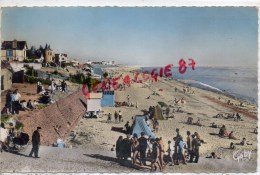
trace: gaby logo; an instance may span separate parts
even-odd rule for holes
[[[239,161],[243,160],[241,161],[243,161],[247,160],[246,161],[250,160],[251,156],[251,151],[245,150],[238,150],[234,152],[233,155],[233,159],[238,161],[239,164]]]
[[[119,87],[130,87],[134,82],[138,83],[145,82],[151,79],[156,82],[158,81],[158,76],[161,77],[165,76],[166,77],[171,77],[172,75],[171,68],[175,65],[171,64],[169,64],[164,67],[157,69],[159,68],[155,68],[150,72],[146,70],[143,73],[137,72],[134,76],[133,82],[131,79],[129,75],[124,76],[124,78],[120,76],[121,77],[115,77],[111,79],[103,79],[105,80],[95,82],[92,87],[92,92],[97,92],[98,89],[102,89],[102,91],[106,90],[110,90],[111,86],[114,90],[117,90],[121,88]],[[184,74],[188,68],[184,59],[180,59],[179,62],[179,72],[180,74]],[[88,98],[90,98],[90,86],[93,84],[83,84],[82,89],[82,94]],[[189,57],[189,62],[188,66],[190,66],[194,71],[195,69],[195,63],[194,59],[190,58]],[[122,84],[119,83],[120,80],[122,80]]]

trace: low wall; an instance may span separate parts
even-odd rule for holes
[[[63,139],[68,136],[78,123],[86,111],[87,99],[82,95],[81,91],[78,91],[62,99],[57,102],[46,107],[40,110],[32,111],[34,112],[22,117],[21,116],[21,120],[24,124],[24,131],[30,135],[30,141],[33,131],[39,126],[42,128],[41,133],[41,144],[50,145],[56,142],[57,138],[61,138]],[[54,128],[55,125],[60,126],[57,132]]]
[[[15,62],[11,62],[10,64],[14,71],[16,72],[22,70],[23,70],[23,68],[25,64],[30,66],[31,67],[32,67],[36,70],[38,70],[42,68],[42,64],[40,63],[25,63]]]

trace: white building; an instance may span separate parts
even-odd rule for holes
[[[73,65],[74,66],[78,66],[79,65],[79,61],[75,59],[74,59],[70,61]]]
[[[62,63],[69,63],[69,59],[67,54],[61,53],[57,54],[55,54],[55,62],[59,64]]]

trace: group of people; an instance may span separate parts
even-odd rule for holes
[[[195,93],[194,90],[192,90],[191,86],[184,86],[183,89],[183,93],[189,93],[194,94]],[[177,91],[177,87],[175,91],[176,93]]]
[[[220,128],[219,132],[219,136],[222,137],[229,137],[227,138],[236,140],[238,139],[234,136],[234,132],[232,131],[228,134],[227,130],[225,125],[224,125]]]
[[[146,166],[148,161],[150,161],[150,167],[152,172],[158,170],[162,171],[168,163],[171,166],[175,165],[179,165],[181,163],[187,165],[186,161],[193,163],[198,163],[199,159],[199,148],[201,145],[201,143],[205,143],[200,137],[196,131],[193,135],[190,131],[187,131],[187,138],[186,143],[183,138],[180,134],[178,127],[176,130],[177,134],[173,139],[173,146],[171,146],[172,141],[168,141],[168,150],[162,138],[154,138],[146,136],[144,132],[140,132],[140,137],[134,132],[133,136],[127,135],[127,138],[123,139],[123,135],[119,137],[116,143],[116,155],[118,159],[126,159],[131,156],[132,164],[136,166]],[[187,151],[183,150],[187,149]]]
[[[32,110],[37,109],[37,105],[39,105],[39,104],[36,100],[32,101],[30,98],[26,103],[26,100],[24,100],[20,101],[20,103],[22,110]]]
[[[192,117],[188,117],[187,122],[187,124],[195,125],[199,126],[203,126],[202,125],[199,117],[196,122],[193,122],[193,118]]]
[[[123,122],[123,120],[122,116],[123,118],[122,113],[120,109],[118,113],[118,111],[115,111],[114,116],[115,123],[119,123]],[[108,114],[107,123],[112,122],[112,114],[110,113]]]
[[[30,98],[28,101],[24,100],[21,100],[22,96],[21,95],[18,91],[18,89],[15,89],[13,92],[10,90],[7,91],[6,97],[6,101],[4,109],[2,110],[2,114],[19,114],[20,109],[21,110],[25,111],[26,110],[32,110],[36,109],[39,104],[36,100],[32,101]]]
[[[67,82],[66,84],[65,80],[61,81],[59,80],[60,85],[56,84],[55,80],[53,79],[52,78],[51,85],[49,87],[49,91],[50,89],[52,93],[57,90],[60,90],[62,92],[66,92],[67,86]]]
[[[4,113],[10,114],[14,114],[19,112],[20,104],[20,100],[22,96],[21,95],[18,91],[18,89],[15,89],[13,92],[10,90],[7,91],[6,98],[6,102],[5,107],[3,111],[4,111]]]

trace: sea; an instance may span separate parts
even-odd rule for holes
[[[184,74],[180,74],[178,67],[172,67],[171,72],[172,70],[172,78],[173,78],[186,83],[192,86],[207,90],[219,92],[233,97],[237,99],[244,100],[248,101],[256,105],[258,101],[258,81],[257,74],[258,76],[258,71],[257,67],[195,67],[195,70],[192,70],[189,66]],[[140,71],[142,72],[147,70],[151,72],[153,68],[149,67],[142,67]]]

